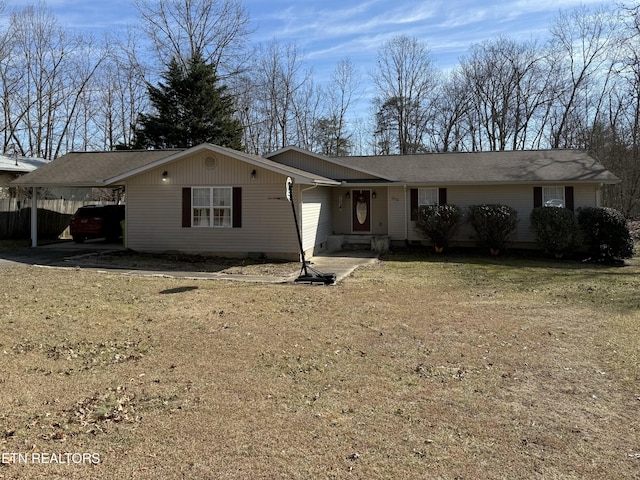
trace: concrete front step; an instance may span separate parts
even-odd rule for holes
[[[327,246],[327,251],[354,250],[368,250],[376,252],[385,252],[389,250],[390,246],[390,235],[376,235],[372,234],[354,235],[355,234],[348,235],[332,235],[328,237]]]

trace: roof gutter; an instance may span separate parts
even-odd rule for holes
[[[519,186],[534,185],[555,185],[588,184],[615,184],[620,183],[621,179],[611,179],[607,180],[599,179],[593,179],[579,180],[575,179],[547,180],[507,180],[485,181],[477,181],[473,182],[467,181],[436,181],[432,180],[405,182],[396,182],[380,184],[376,184],[376,186],[405,186],[414,188],[431,186],[435,187],[460,186],[494,186],[515,185]],[[359,184],[356,186],[365,186],[365,184]]]
[[[23,187],[32,188],[30,187],[43,188],[68,187],[79,188],[98,188],[109,187],[115,184],[107,184],[100,180],[95,181],[97,182],[91,183],[44,183],[40,182],[34,183],[13,181],[8,183],[10,186]]]
[[[324,181],[315,179],[313,180],[314,188],[318,186],[340,186],[342,182],[334,181]]]

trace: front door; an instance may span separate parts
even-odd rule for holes
[[[370,206],[370,190],[354,190],[351,192],[352,200],[352,229],[354,233],[368,233],[371,231]]]

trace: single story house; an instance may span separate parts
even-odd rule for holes
[[[0,198],[8,198],[10,195],[9,185],[13,180],[46,164],[47,162],[43,159],[14,155],[0,154]]]
[[[473,204],[503,203],[517,209],[520,220],[513,242],[523,246],[533,246],[534,238],[529,228],[529,215],[534,206],[557,205],[572,209],[601,205],[601,186],[621,181],[586,152],[574,150],[515,151],[350,157],[327,157],[295,147],[288,147],[263,157],[203,143],[190,149],[69,153],[16,180],[11,184],[28,187],[77,186],[108,187],[124,186],[126,193],[126,247],[139,251],[217,254],[232,256],[262,255],[274,258],[299,258],[299,246],[291,206],[286,197],[285,185],[289,177],[293,182],[293,201],[297,212],[302,243],[307,257],[324,250],[337,250],[356,242],[383,249],[390,245],[423,242],[424,238],[415,230],[411,213],[420,205],[450,203],[463,208]],[[466,225],[459,233],[458,243],[473,243],[473,231]]]

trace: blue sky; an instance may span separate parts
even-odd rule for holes
[[[428,43],[437,66],[444,69],[454,66],[471,44],[503,34],[520,40],[535,39],[543,40],[551,21],[560,9],[568,9],[583,5],[594,8],[612,3],[595,0],[355,0],[243,0],[256,30],[252,39],[256,42],[264,42],[276,39],[283,43],[297,43],[309,64],[320,77],[323,71],[332,70],[341,58],[350,57],[357,68],[364,74],[371,70],[379,47],[386,40],[398,34],[404,34],[422,39]],[[92,31],[99,35],[102,31],[136,24],[136,12],[130,0],[46,0],[45,4],[51,8],[61,23],[76,28]],[[8,5],[23,5],[25,0],[8,0]]]

